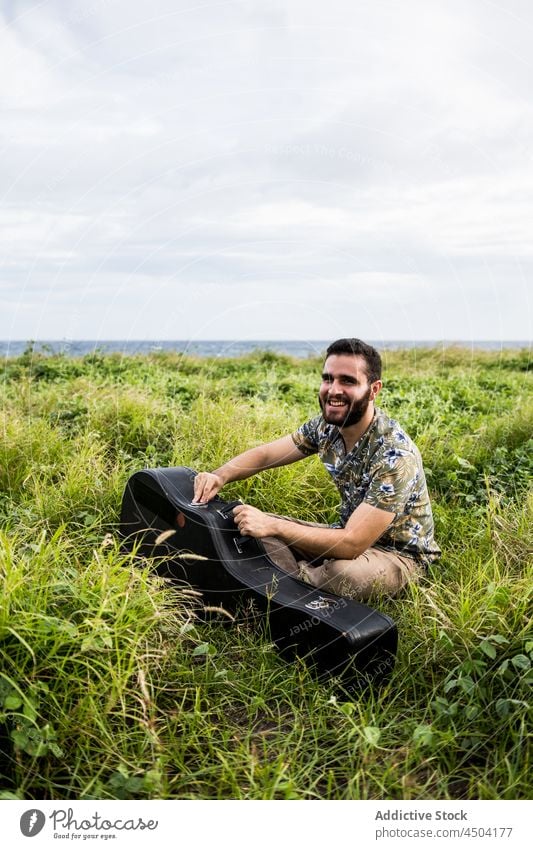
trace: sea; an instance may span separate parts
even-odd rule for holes
[[[239,357],[258,350],[269,351],[298,358],[307,358],[323,354],[332,340],[41,340],[37,341],[19,340],[0,340],[0,355],[5,358],[16,357],[32,347],[35,352],[47,354],[62,354],[74,357],[80,357],[93,352],[109,353],[116,352],[126,355],[143,354],[167,351],[173,351],[201,357]],[[434,348],[445,349],[459,346],[473,351],[477,350],[494,351],[509,349],[531,349],[531,341],[519,340],[385,340],[369,340],[379,351],[418,348]]]

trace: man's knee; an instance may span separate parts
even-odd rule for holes
[[[331,560],[324,562],[322,566],[324,574],[328,579],[345,578],[348,576],[353,576],[354,568],[354,560]]]
[[[373,594],[384,592],[390,594],[398,591],[399,585],[395,570],[393,575],[385,563],[380,563],[365,553],[354,560],[330,560],[322,566],[324,583],[330,586],[333,592],[362,600],[366,600]]]
[[[397,594],[409,580],[416,577],[416,570],[410,569],[392,561],[390,557],[384,556],[379,552],[369,549],[357,558],[352,560],[329,560],[314,569],[305,561],[299,561],[301,579],[317,588],[362,601],[366,601],[375,595],[385,594],[391,596]]]
[[[369,575],[364,562],[358,562],[354,560],[331,560],[322,565],[322,579],[325,589],[328,585],[334,593],[341,595],[359,599],[367,598],[372,589],[376,575]]]

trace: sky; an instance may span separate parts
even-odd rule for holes
[[[229,2],[155,0],[0,0],[0,339],[18,339],[330,339],[349,335],[371,340],[531,340],[531,275],[533,252],[532,75],[533,7],[527,0],[403,0],[233,0]]]

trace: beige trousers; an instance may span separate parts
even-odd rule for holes
[[[350,560],[325,560],[317,565],[312,565],[313,561],[306,560],[303,554],[291,548],[279,539],[274,537],[262,538],[265,549],[273,561],[284,570],[314,587],[361,601],[368,600],[371,596],[380,594],[395,595],[410,582],[417,581],[426,571],[414,558],[376,547],[371,547],[358,557]],[[299,523],[316,527],[328,527],[330,526],[290,519]]]

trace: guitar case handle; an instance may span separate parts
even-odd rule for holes
[[[231,502],[227,503],[220,507],[216,507],[216,512],[225,519],[232,519],[232,513],[234,508],[243,504],[242,500],[236,500]]]
[[[242,504],[242,500],[236,500],[223,505],[225,506],[217,508],[217,513],[226,520],[230,519],[233,521],[232,513],[234,508]],[[253,538],[247,535],[243,535],[241,536],[235,537],[233,541],[236,549],[239,554],[243,554],[244,550]]]

